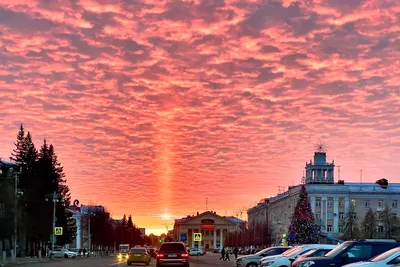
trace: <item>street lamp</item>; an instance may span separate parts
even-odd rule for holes
[[[60,194],[55,191],[51,194],[47,194],[45,200],[48,201],[52,201],[53,203],[53,211],[52,230],[52,251],[50,254],[50,258],[52,253],[54,252],[55,246],[55,236],[56,218],[56,203],[62,201],[62,197],[61,194]]]
[[[19,171],[15,172],[14,175],[14,210],[15,208],[14,217],[14,241],[13,248],[14,252],[12,255],[12,262],[16,264],[17,246],[17,238],[18,218],[18,201],[19,197],[23,195],[23,192],[18,189],[19,176],[22,172],[22,168],[20,168]],[[11,172],[14,172],[14,169],[12,167],[8,170]]]

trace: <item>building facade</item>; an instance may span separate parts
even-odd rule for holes
[[[268,220],[268,207],[269,199],[267,198],[263,198],[265,199],[261,199],[259,203],[254,207],[250,208],[247,212],[248,216],[248,228],[251,229],[256,227],[256,225],[262,225],[267,224]]]
[[[206,249],[214,249],[223,247],[228,232],[235,231],[239,231],[245,228],[246,223],[244,221],[234,217],[221,216],[212,211],[207,211],[200,214],[198,213],[194,216],[188,216],[184,218],[175,220],[174,228],[173,231],[175,240],[183,242],[189,247],[205,248]],[[202,233],[202,240],[199,242],[194,240],[195,233]]]
[[[302,178],[304,180],[312,210],[315,216],[316,222],[321,226],[321,231],[329,237],[337,238],[343,235],[343,231],[346,213],[351,204],[355,207],[356,219],[360,225],[363,220],[366,213],[370,208],[377,213],[382,212],[387,205],[392,210],[392,214],[399,217],[400,183],[391,183],[384,185],[377,183],[350,183],[340,180],[336,183],[334,181],[334,162],[330,163],[326,163],[326,152],[319,151],[314,153],[314,161],[306,162],[305,172],[306,176]],[[293,213],[298,201],[301,185],[296,186],[289,186],[288,190],[269,199],[266,209],[268,213],[268,219],[272,225],[274,232],[273,236],[287,234]],[[259,205],[248,210],[249,222],[257,219],[255,211]],[[383,223],[378,220],[378,225],[377,232],[384,232]]]

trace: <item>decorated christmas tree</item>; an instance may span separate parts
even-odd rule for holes
[[[311,244],[319,242],[319,226],[315,222],[314,215],[312,211],[311,206],[308,199],[308,195],[304,184],[301,189],[299,199],[294,212],[292,216],[291,221],[289,228],[288,243],[291,244]]]

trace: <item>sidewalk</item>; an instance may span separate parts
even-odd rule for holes
[[[4,265],[0,259],[0,266],[5,266],[15,265],[28,264],[30,263],[45,262],[50,260],[47,258],[33,258],[29,257],[21,258],[17,258],[17,263],[12,263],[12,261],[10,257],[7,257],[6,262],[6,264]]]

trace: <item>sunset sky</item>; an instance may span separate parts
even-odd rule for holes
[[[340,166],[342,180],[358,182],[363,169],[363,181],[371,183],[384,176],[391,182],[400,182],[400,2],[396,0],[304,0],[300,2],[256,0],[192,0],[188,1],[100,0],[60,1],[52,0],[1,0],[0,8],[0,157],[9,158],[21,122],[32,135],[37,148],[45,138],[53,144],[66,173],[73,197],[83,204],[100,204],[106,206],[116,218],[131,213],[137,226],[148,228],[147,233],[165,231],[164,222],[171,230],[173,219],[205,210],[205,200],[208,196],[208,208],[222,215],[235,215],[258,202],[261,198],[276,195],[279,186],[299,184],[306,162],[312,158],[315,143],[322,139],[327,145],[328,158]]]

